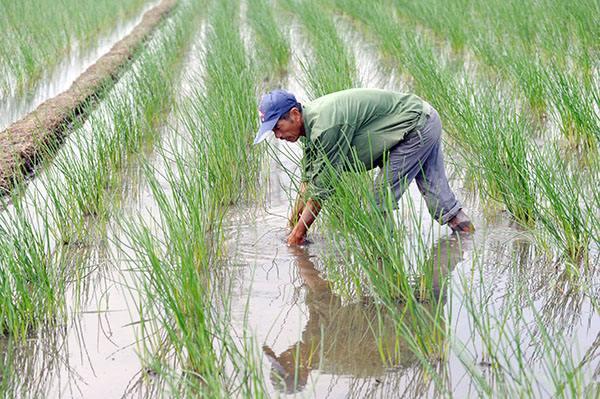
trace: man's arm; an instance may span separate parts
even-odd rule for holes
[[[329,170],[343,164],[346,160],[346,154],[349,150],[352,136],[354,132],[348,125],[338,126],[337,125],[319,132],[313,131],[313,134],[317,137],[314,141],[310,153],[305,149],[304,161],[310,156],[310,175],[307,179],[311,181],[311,185],[322,188],[319,198],[324,198],[322,176],[325,171]],[[292,219],[290,225],[293,228],[287,240],[288,244],[300,244],[304,241],[307,231],[316,218],[321,208],[319,203],[313,198],[304,201],[307,195],[307,186],[304,182],[299,189],[299,195],[292,213]],[[294,219],[299,216],[298,222],[294,224]]]
[[[313,223],[321,209],[320,204],[315,200],[311,198],[306,203],[303,210],[299,220],[288,237],[287,243],[291,245],[297,245],[302,244],[305,238],[307,232],[310,227]]]
[[[307,189],[307,183],[303,181],[300,185],[297,195],[296,201],[289,218],[288,225],[290,228],[294,228],[296,225],[304,210],[305,204],[305,196]]]

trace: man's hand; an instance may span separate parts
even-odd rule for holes
[[[320,205],[317,201],[313,199],[309,199],[306,203],[304,207],[303,211],[298,221],[293,228],[289,236],[288,235],[287,243],[290,245],[299,245],[303,243],[305,239],[307,232],[309,228],[313,223],[315,219],[320,211]]]
[[[301,235],[295,234],[293,230],[290,234],[287,239],[287,244],[290,245],[300,245],[304,243],[305,239],[305,235]]]

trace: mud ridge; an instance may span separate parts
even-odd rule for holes
[[[76,118],[90,110],[86,105],[105,87],[118,79],[137,51],[157,25],[166,17],[176,4],[178,0],[163,0],[160,4],[145,13],[140,22],[131,33],[118,42],[75,80],[68,90],[42,103],[33,111],[0,133],[0,194],[5,194],[28,173],[32,172],[35,165],[46,151],[45,150],[51,142],[60,141],[68,132],[68,125]]]

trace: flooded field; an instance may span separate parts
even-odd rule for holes
[[[96,45],[92,48],[83,48],[77,43],[73,43],[73,49],[68,52],[68,57],[64,59],[54,68],[47,72],[36,87],[24,94],[14,91],[2,96],[0,103],[1,112],[0,117],[0,131],[4,129],[36,108],[43,102],[55,96],[68,89],[78,76],[82,74],[87,68],[95,63],[101,56],[109,51],[114,44],[124,37],[139,23],[144,12],[155,6],[158,2],[149,2],[142,9],[138,15],[130,20],[120,24],[108,35],[99,39]]]
[[[474,2],[467,15],[484,21],[472,28],[460,28],[458,3],[448,6],[447,18],[434,11],[439,2],[378,1],[370,5],[357,1],[186,1],[182,0],[116,84],[81,123],[75,123],[58,152],[5,198],[0,216],[0,390],[5,397],[99,398],[111,397],[266,397],[349,398],[478,397],[600,397],[600,320],[598,152],[598,50],[588,33],[567,30],[572,42],[566,55],[551,25],[562,18],[586,26],[600,11],[590,1],[546,12],[547,24],[525,18],[528,12],[541,12],[536,2],[512,2],[513,10],[498,2]],[[281,87],[291,90],[303,104],[329,92],[357,86],[418,93],[439,111],[444,129],[444,153],[450,184],[477,227],[474,234],[457,234],[433,220],[415,183],[411,184],[394,213],[382,226],[371,204],[373,173],[344,173],[304,245],[287,245],[288,217],[299,186],[302,146],[271,138],[260,146],[251,145],[259,122],[256,110],[262,92]],[[3,99],[1,120],[9,120],[55,90],[80,72],[67,58],[56,71],[43,79],[38,94]],[[474,35],[492,15],[501,22],[511,17],[539,33],[532,38],[511,27],[487,26],[487,37]],[[544,82],[541,97],[516,69],[506,68],[509,55]],[[502,47],[508,59],[491,57],[487,49],[499,36],[512,39]],[[82,68],[104,52],[102,43],[75,61]],[[537,57],[522,59],[528,39]],[[590,65],[563,62],[571,57],[584,61],[591,57]],[[126,24],[113,30],[114,40],[128,29]],[[566,91],[559,101],[557,79]],[[578,87],[569,76],[581,77]]]

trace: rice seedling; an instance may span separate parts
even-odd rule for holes
[[[410,286],[415,293],[424,292],[435,295],[434,286],[450,289],[448,302],[435,302],[416,295],[418,301],[403,303],[405,312],[399,320],[406,322],[398,325],[398,335],[419,358],[421,366],[427,370],[439,395],[451,396],[453,392],[464,392],[467,386],[472,395],[491,397],[498,395],[521,395],[526,397],[551,396],[567,397],[584,395],[594,389],[592,376],[596,346],[580,347],[582,353],[572,347],[572,329],[555,325],[561,321],[543,316],[536,290],[531,293],[529,286],[530,278],[517,274],[511,280],[512,284],[507,291],[497,289],[497,279],[481,266],[487,263],[495,270],[501,261],[497,254],[491,262],[480,256],[473,257],[472,271],[461,267],[459,287],[443,284],[444,277],[463,256],[453,261],[439,261],[439,254],[444,248],[443,244],[433,251],[433,257],[422,263],[418,261],[415,269],[426,275],[437,269],[440,274],[432,279],[433,286],[417,291],[419,279],[412,279]],[[354,273],[361,276],[351,284],[362,284],[377,293],[383,291],[385,297],[391,287],[379,283],[382,279],[370,279],[372,266],[362,261],[360,243],[371,226],[350,230],[351,239],[346,239],[345,225],[337,220],[333,242],[338,242],[338,250],[350,252],[353,256],[345,255],[329,264],[328,275],[336,284],[336,290],[343,290]],[[448,380],[443,370],[435,366],[437,359],[452,364],[454,379]],[[543,274],[549,272],[537,264],[525,264],[525,274]],[[360,208],[354,208],[352,214],[340,213],[340,219],[362,218]],[[457,331],[457,336],[447,332],[448,324],[458,328],[463,323],[470,327],[465,331]],[[452,301],[462,304],[458,313],[453,310]],[[547,291],[549,283],[546,279],[540,290]],[[342,273],[338,275],[336,264],[343,266]],[[386,306],[386,312],[393,312],[393,306]],[[453,385],[457,378],[463,382]],[[362,265],[355,272],[355,264]],[[398,267],[394,263],[386,267]],[[437,338],[430,337],[433,331]],[[461,377],[463,371],[468,378]]]
[[[60,277],[60,271],[55,269],[55,256],[50,250],[50,235],[47,228],[38,230],[36,225],[37,211],[25,208],[15,197],[10,213],[6,211],[1,214],[0,243],[0,334],[10,336],[22,341],[34,330],[45,324],[52,325],[60,324],[63,316],[64,304],[64,283]]]
[[[145,2],[141,0],[129,0],[124,2],[106,1],[64,1],[59,8],[53,1],[1,1],[0,6],[0,28],[3,33],[0,39],[1,70],[0,87],[6,93],[15,91],[19,93],[26,92],[41,80],[46,71],[53,69],[65,55],[92,45],[97,38],[111,30],[118,22],[130,17],[139,11]]]
[[[269,0],[247,0],[247,12],[249,21],[255,34],[255,40],[257,48],[255,56],[259,66],[259,70],[264,71],[264,79],[275,78],[276,80],[281,78],[287,70],[290,57],[290,50],[289,39],[280,31],[273,11],[272,2]]]
[[[508,262],[490,251],[488,237],[465,240],[466,246],[476,246],[467,262],[455,267],[463,259],[462,238],[438,239],[443,232],[421,214],[427,211],[407,196],[397,211],[390,195],[381,210],[374,197],[372,176],[360,168],[339,174],[317,230],[327,237],[326,272],[335,295],[370,312],[365,334],[375,336],[387,379],[404,366],[414,378],[408,392],[423,396],[543,396],[572,397],[596,395],[593,373],[598,345],[588,345],[598,308],[593,268],[598,243],[598,190],[594,189],[598,159],[593,153],[598,140],[593,78],[577,83],[594,62],[593,18],[581,11],[592,4],[586,0],[580,6],[562,3],[540,15],[549,2],[450,2],[443,12],[435,0],[417,3],[390,1],[367,3],[354,0],[336,0],[336,6],[359,22],[388,59],[413,77],[414,90],[441,111],[449,140],[445,143],[462,175],[468,176],[483,203],[503,206],[525,230],[523,249]],[[42,325],[62,323],[66,283],[64,255],[77,244],[96,239],[87,230],[90,223],[101,226],[117,217],[124,228],[120,255],[131,260],[137,324],[144,377],[157,373],[155,394],[173,396],[266,397],[268,389],[260,354],[246,324],[232,314],[232,279],[228,272],[225,222],[231,205],[255,202],[262,193],[264,153],[251,145],[256,125],[257,88],[278,84],[290,58],[289,44],[275,21],[290,14],[276,14],[270,0],[248,0],[248,19],[255,35],[256,55],[247,52],[239,30],[239,1],[233,1],[185,2],[118,85],[102,94],[103,103],[45,166],[44,184],[29,185],[36,193],[15,193],[10,211],[1,214],[0,245],[0,333],[21,338]],[[353,59],[343,43],[332,17],[332,4],[289,0],[282,5],[301,21],[313,58],[301,61],[310,98],[356,85],[358,81]],[[532,132],[540,127],[525,114],[524,102],[540,110],[548,108],[561,123],[563,134],[584,145],[583,171],[577,169],[561,147],[532,141]],[[191,92],[178,96],[179,61],[202,10],[209,9],[202,72],[190,82]],[[119,200],[127,168],[141,159],[147,194],[140,216],[132,216]],[[455,52],[473,50],[490,68],[470,77],[442,54],[444,44],[428,30],[414,31],[419,23],[447,38]],[[583,305],[592,308],[581,349],[574,344]],[[271,147],[281,164],[298,163],[297,156]],[[558,22],[564,14],[582,22],[561,32]],[[157,148],[148,162],[141,153],[145,146]],[[584,65],[570,66],[570,57],[581,57]],[[488,24],[489,34],[474,37]],[[548,69],[548,59],[557,60],[555,69]],[[518,84],[499,84],[507,76]],[[331,349],[321,340],[321,352]],[[417,23],[399,24],[408,17]]]
[[[38,261],[41,270],[62,270],[62,264],[58,261],[74,247],[91,245],[97,237],[92,236],[85,222],[91,220],[103,225],[114,212],[114,208],[121,205],[114,198],[127,163],[156,132],[156,127],[163,122],[159,119],[172,104],[169,100],[173,92],[172,82],[176,79],[177,65],[194,23],[194,14],[181,17],[191,8],[184,8],[154,41],[152,49],[133,65],[133,71],[127,74],[125,80],[110,93],[106,93],[106,100],[86,124],[73,133],[45,175],[39,176],[48,187],[32,194],[33,198],[41,203],[48,197],[51,203],[40,234],[48,241],[39,252],[52,254],[53,263]],[[40,294],[30,302],[39,312],[29,318],[23,308],[23,315],[12,315],[9,321],[16,325],[20,316],[23,323],[41,323],[46,306]],[[1,270],[13,273],[7,281],[14,279],[18,282],[24,279],[17,267],[8,267]],[[14,238],[28,243],[30,247],[37,248],[36,241],[20,235]],[[88,286],[83,293],[75,288],[75,306],[79,306],[79,296],[87,295]],[[52,311],[58,312],[60,303],[56,298],[53,308],[49,305]],[[62,275],[56,278],[64,285],[67,281],[66,276]],[[6,254],[11,249],[8,240],[3,247]],[[14,224],[15,216],[4,215]],[[59,245],[52,243],[53,232]],[[102,240],[107,240],[106,231],[102,236]],[[31,297],[38,291],[32,289]],[[4,289],[2,293],[8,295],[8,290]],[[24,263],[14,259],[15,264]],[[70,243],[68,247],[59,244]],[[33,230],[37,234],[37,224]],[[26,300],[26,296],[16,292]],[[56,376],[51,379],[56,384]]]
[[[382,305],[380,319],[394,319],[395,349],[381,348],[381,361],[388,362],[401,356],[396,351],[407,348],[418,358],[421,365],[426,369],[434,368],[438,359],[444,358],[445,335],[443,306],[445,302],[445,276],[452,266],[439,260],[432,261],[438,250],[430,251],[428,241],[420,236],[414,237],[409,232],[409,224],[419,231],[424,227],[416,210],[410,209],[412,217],[405,212],[394,213],[395,206],[392,194],[388,193],[382,210],[374,196],[373,177],[357,166],[340,175],[334,170],[330,181],[333,195],[326,203],[323,213],[322,227],[331,247],[327,269],[328,277],[334,288],[350,301],[362,301],[367,297]],[[377,340],[386,341],[391,338],[375,328]],[[409,201],[408,208],[413,208],[414,204]],[[428,230],[433,234],[434,228]]]
[[[53,215],[60,231],[56,236],[63,240],[71,240],[79,234],[84,235],[80,230],[68,232],[68,220],[74,221],[74,216],[80,220],[90,217],[105,219],[109,216],[108,212],[115,202],[107,200],[106,196],[111,195],[118,183],[121,170],[125,165],[127,154],[138,150],[144,139],[160,121],[165,108],[171,106],[168,95],[174,75],[171,68],[181,52],[181,47],[186,41],[185,35],[165,35],[164,43],[158,43],[158,48],[134,68],[134,73],[124,88],[130,90],[124,94],[119,94],[109,100],[106,107],[80,133],[84,134],[72,137],[69,147],[59,155],[59,160],[55,167],[57,172],[52,183],[58,183],[55,189],[50,190],[50,196],[58,209]],[[211,340],[217,328],[228,333],[225,325],[218,324],[222,320],[210,312],[216,311],[210,302],[196,301],[196,297],[192,302],[197,303],[199,308],[203,306],[207,313],[207,319],[215,318],[212,331],[202,327],[203,320],[194,318],[187,320],[192,336],[188,336],[187,347],[182,350],[191,352],[193,348],[206,349],[194,344],[201,331],[207,331],[206,337]],[[223,346],[223,356],[220,363],[213,359],[208,359],[203,350],[194,353],[192,359],[198,359],[198,367],[205,357],[215,379],[219,376],[226,354],[228,359],[233,359],[237,346]],[[188,285],[184,287],[188,299],[197,294],[206,299],[202,283],[195,274],[197,262],[186,263],[187,269],[191,274],[181,274],[187,279]],[[188,250],[197,257],[201,255],[196,246],[189,247],[189,228],[194,223],[177,225],[181,240],[182,247],[176,247],[176,235],[172,233],[173,253],[183,253]],[[251,139],[254,128],[254,113],[246,113],[247,109],[239,108],[239,113],[244,115],[246,130],[249,140],[237,142],[239,152]],[[195,208],[189,207],[185,211],[195,210],[200,218],[208,217],[212,222],[222,216],[222,211],[208,212],[206,207],[199,206]],[[231,71],[228,78],[240,79],[238,71],[246,67],[244,56],[235,60],[244,62]],[[196,191],[199,181],[195,181],[195,185],[185,192],[187,204],[194,197],[190,194],[206,192],[206,188]],[[247,99],[254,101],[253,86],[241,86]],[[204,173],[195,164],[196,177],[201,177],[203,186],[207,186]],[[229,59],[222,57],[223,63],[215,62],[213,72],[216,76],[218,68],[226,65]],[[223,384],[214,384],[214,392],[224,392]],[[239,369],[240,381],[248,375],[248,370]],[[246,386],[259,385],[256,379],[250,379]],[[186,26],[189,33],[193,18],[188,17]],[[226,388],[233,393],[237,392],[237,387]],[[221,31],[227,22],[221,18]],[[222,204],[216,200],[214,195],[212,204]],[[165,51],[169,54],[165,58],[160,53]],[[243,348],[248,344],[244,341],[239,347]],[[205,390],[200,381],[198,389]],[[216,225],[215,234],[219,235],[219,229]],[[230,136],[236,135],[237,131],[231,131]],[[37,304],[40,312],[45,308]],[[182,188],[178,179],[178,191]],[[3,246],[8,252],[9,244]],[[199,323],[189,324],[193,319]],[[250,108],[254,110],[257,105],[253,104]],[[159,291],[166,296],[169,292]],[[194,287],[199,288],[195,291],[189,289]],[[72,230],[79,228],[71,225]],[[183,223],[187,219],[179,218]],[[219,81],[215,82],[218,90]],[[209,153],[215,156],[212,149]],[[215,167],[218,163],[213,159]],[[161,71],[171,72],[166,74]],[[244,396],[256,396],[248,394]]]
[[[476,108],[464,103],[460,120],[457,114],[452,124],[458,119],[461,125],[459,136],[455,138],[469,148],[463,158],[473,171],[478,170],[476,178],[481,195],[504,204],[509,212],[520,222],[525,225],[534,225],[534,206],[536,202],[536,187],[532,182],[530,174],[529,156],[531,149],[531,145],[527,139],[530,128],[526,122],[516,117],[510,104],[496,100],[491,88],[483,93],[479,91],[470,95],[473,101],[476,97],[480,102],[480,106]]]
[[[336,192],[325,209],[325,234],[332,249],[326,268],[328,278],[336,291],[343,293],[349,302],[358,301],[363,303],[369,298],[382,306],[376,311],[381,324],[385,320],[393,320],[393,333],[375,325],[373,333],[379,342],[396,341],[392,347],[383,345],[380,350],[381,361],[389,367],[394,367],[394,359],[406,359],[406,351],[415,357],[417,365],[433,382],[435,392],[441,395],[449,394],[439,367],[448,358],[447,349],[448,335],[446,321],[451,309],[446,309],[448,298],[447,276],[460,260],[458,239],[454,242],[442,240],[431,249],[430,245],[435,229],[422,223],[419,214],[424,209],[416,210],[409,196],[399,211],[394,212],[388,200],[389,207],[383,212],[377,207],[373,193],[373,180],[367,177],[362,179],[349,175],[336,184]],[[427,237],[420,236],[418,232],[429,229]]]
[[[242,200],[252,198],[262,155],[248,151],[256,124],[253,111],[256,107],[255,91],[257,75],[246,54],[238,31],[230,29],[231,21],[237,19],[238,2],[213,2],[210,6],[211,27],[208,34],[202,81],[195,83],[201,88],[193,90],[190,97],[182,102],[177,113],[178,121],[172,128],[171,136],[181,136],[160,151],[165,170],[147,169],[148,183],[159,214],[151,223],[159,227],[157,231],[141,221],[128,227],[135,255],[133,261],[137,263],[143,277],[141,287],[146,297],[143,307],[144,316],[152,320],[141,327],[156,339],[144,344],[147,362],[160,371],[168,384],[175,384],[174,394],[186,396],[192,393],[213,396],[237,395],[245,397],[261,396],[264,389],[257,365],[253,363],[256,355],[245,338],[239,339],[230,330],[228,294],[220,281],[219,267],[224,252],[222,221],[229,205]]]
[[[594,47],[589,40],[597,32],[597,28],[592,21],[594,13],[598,13],[598,5],[590,1],[586,1],[575,4],[564,1],[557,2],[511,1],[472,2],[452,1],[447,3],[442,10],[436,0],[415,3],[400,0],[395,2],[400,13],[446,37],[459,49],[468,47],[478,52],[481,46],[488,48],[480,54],[491,67],[506,68],[505,72],[512,72],[509,61],[517,59],[516,54],[531,56],[522,58],[522,62],[535,66],[542,62],[547,66],[552,65],[552,59],[565,68],[568,58],[585,60],[590,49]],[[585,62],[574,67],[587,70],[590,65]],[[532,16],[544,16],[540,18]]]
[[[64,306],[65,277],[59,266],[63,249],[59,244],[72,243],[85,237],[85,220],[90,217],[105,221],[109,210],[106,196],[112,192],[116,183],[118,169],[123,166],[123,145],[128,144],[119,134],[111,135],[111,125],[105,122],[106,108],[98,112],[90,129],[93,134],[91,138],[85,136],[90,125],[82,126],[72,137],[72,142],[60,153],[46,176],[42,177],[41,186],[36,183],[35,191],[27,193],[24,188],[16,190],[12,195],[10,204],[5,204],[2,214],[2,282],[3,309],[0,321],[2,333],[22,338],[45,323],[60,323]],[[156,99],[143,104],[146,110],[158,102],[164,101],[164,92],[147,92],[146,99],[151,95]],[[127,106],[129,117],[145,115],[141,106],[134,107],[128,102],[120,107]],[[164,49],[170,48],[171,57],[179,51],[172,37],[164,43]],[[135,93],[141,95],[144,87],[153,88],[140,82]],[[168,65],[161,57],[146,62],[162,62],[161,69]],[[162,80],[167,76],[154,76],[158,80]],[[135,147],[129,146],[129,151],[135,151]],[[56,149],[47,149],[54,154]]]
[[[130,158],[135,155],[143,144],[151,141],[161,117],[170,107],[173,93],[169,88],[177,75],[170,72],[169,66],[176,66],[180,60],[186,37],[192,25],[188,20],[187,26],[167,25],[160,41],[154,43],[156,47],[143,54],[122,83],[114,88],[114,93],[106,92],[105,102],[69,139],[68,143],[56,158],[51,169],[52,176],[47,188],[49,198],[54,202],[53,221],[59,240],[68,243],[83,233],[79,228],[85,218],[92,217],[98,221],[107,220],[115,203],[114,199],[121,181],[122,170]],[[57,151],[48,149],[49,154]]]
[[[194,101],[190,101],[184,112],[201,120],[202,126],[189,126],[188,130],[192,136],[192,145],[200,151],[208,151],[210,155],[206,159],[205,171],[217,198],[225,206],[253,197],[255,190],[255,182],[260,170],[260,164],[263,156],[260,151],[249,151],[253,137],[253,132],[256,126],[255,113],[257,102],[255,95],[256,68],[249,61],[238,31],[232,29],[222,20],[217,20],[212,26],[212,30],[209,34],[210,45],[206,52],[204,69],[205,77],[193,95]],[[229,12],[233,14],[233,4],[222,5]],[[221,18],[226,18],[220,14],[216,14]]]
[[[451,133],[464,151],[462,158],[474,173],[484,197],[502,202],[516,219],[527,226],[534,227],[542,221],[539,212],[551,213],[540,206],[540,198],[561,192],[570,196],[579,190],[573,187],[560,187],[561,177],[537,159],[536,148],[529,140],[531,126],[519,116],[517,107],[508,99],[500,100],[492,87],[482,87],[481,83],[465,84],[436,58],[428,41],[421,38],[416,39],[399,29],[393,18],[385,13],[385,9],[352,2],[344,2],[344,9],[363,21],[380,39],[382,48],[413,75],[417,86],[437,108],[447,113]],[[395,231],[396,237],[391,237],[389,222],[375,213],[368,193],[371,183],[368,178],[359,182],[352,176],[337,183],[335,197],[325,208],[327,236],[334,237],[336,253],[341,253],[343,270],[329,270],[329,276],[336,281],[338,289],[354,298],[362,296],[366,289],[384,303],[401,298],[408,303],[408,312],[414,311],[418,322],[410,324],[410,329],[399,328],[400,334],[414,341],[413,349],[425,359],[434,352],[435,345],[425,344],[419,331],[420,322],[427,319],[427,312],[419,312],[418,300],[413,296],[415,279],[411,275],[405,246],[400,244],[407,232]],[[474,318],[486,353],[490,355],[494,365],[501,364],[494,372],[494,385],[474,367],[475,361],[463,362],[480,395],[489,396],[498,393],[532,396],[539,394],[579,395],[589,390],[590,385],[581,384],[580,364],[575,361],[566,338],[549,334],[530,301],[528,306],[542,335],[540,352],[546,354],[544,361],[550,371],[538,378],[529,372],[522,343],[521,322],[525,323],[515,304],[508,304],[509,312],[498,315],[484,304],[486,290],[482,290],[477,306],[469,309],[468,316]],[[548,200],[559,214],[561,208],[571,208],[578,221],[573,228],[564,226],[556,219],[550,223],[572,238],[559,237],[564,253],[573,255],[569,242],[585,243],[596,222],[590,219],[589,205],[582,195],[575,195],[573,202]],[[558,359],[564,359],[556,372],[550,368]],[[564,173],[565,182],[573,180],[570,173]],[[552,391],[547,391],[546,376],[551,382]],[[533,338],[535,328],[525,331]],[[432,279],[424,276],[423,287]],[[537,182],[538,178],[545,179],[546,186]],[[518,358],[515,370],[512,361],[513,357]],[[549,173],[542,177],[541,169]],[[534,172],[536,164],[541,172]],[[442,375],[437,380],[443,383]]]
[[[177,357],[179,366],[204,380],[209,381],[207,393],[217,385],[214,381],[218,374],[217,357],[213,345],[213,330],[210,299],[206,271],[199,266],[210,260],[209,248],[211,244],[203,245],[211,238],[194,239],[195,245],[190,245],[190,236],[200,238],[200,235],[191,235],[192,230],[204,228],[204,224],[198,225],[197,219],[191,220],[196,224],[180,225],[190,219],[176,220],[176,212],[164,217],[169,229],[165,234],[168,239],[168,258],[163,255],[159,245],[154,236],[147,228],[142,228],[138,231],[130,230],[135,238],[135,251],[144,257],[140,259],[144,271],[148,274],[144,291],[149,304],[157,302],[167,311],[150,309],[145,311],[144,316],[153,318],[164,333],[165,338]],[[159,340],[153,349],[151,342],[146,342],[149,351],[160,357],[163,350],[158,351],[162,345]],[[164,362],[159,357],[156,361]],[[164,196],[159,201],[165,200]],[[171,252],[176,249],[180,251]]]
[[[582,261],[587,265],[590,246],[593,242],[599,243],[596,227],[600,222],[597,211],[598,202],[593,199],[592,193],[593,189],[590,183],[598,178],[597,171],[590,171],[591,175],[587,179],[582,175],[571,169],[565,160],[561,159],[559,151],[556,147],[547,152],[538,151],[534,153],[532,165],[535,184],[541,192],[540,199],[536,204],[535,209],[537,219],[544,228],[544,232],[552,237],[552,242],[555,247],[559,247],[564,254],[572,261],[576,263]]]
[[[415,84],[420,94],[425,96],[440,112],[445,123],[445,130],[452,138],[454,151],[460,150],[460,161],[467,166],[469,174],[474,178],[482,201],[493,200],[503,204],[521,224],[532,227],[536,224],[536,204],[540,201],[538,189],[533,179],[531,154],[536,150],[528,138],[532,128],[526,118],[520,117],[519,109],[510,98],[499,98],[493,85],[488,86],[481,82],[464,82],[441,63],[432,51],[432,45],[424,38],[414,38],[408,33],[401,30],[392,17],[386,14],[383,7],[366,7],[354,1],[343,1],[342,5],[344,10],[365,23],[379,39],[381,48],[415,77]],[[554,230],[566,228],[559,224],[554,226]],[[403,40],[389,40],[400,36]]]
[[[213,396],[231,395],[238,390],[241,396],[250,397],[262,392],[259,388],[261,384],[254,367],[241,367],[251,364],[253,353],[247,352],[230,331],[227,300],[228,294],[220,288],[218,267],[223,249],[221,223],[225,210],[211,191],[204,171],[194,166],[205,162],[209,153],[194,153],[188,149],[173,159],[159,180],[154,170],[148,170],[148,182],[160,214],[154,224],[160,227],[160,236],[146,224],[130,224],[128,230],[143,279],[142,287],[145,297],[142,317],[151,319],[142,328],[141,336],[148,337],[145,343],[145,361],[165,378],[167,384],[175,384],[172,394],[186,396],[192,393]],[[233,367],[233,371],[224,373],[229,366]]]
[[[598,155],[598,148],[600,141],[600,116],[595,108],[600,102],[600,87],[597,81],[583,79],[579,76],[553,67],[547,67],[544,76],[544,83],[547,87],[546,91],[553,104],[551,112],[560,123],[561,132],[568,141],[570,146],[582,149],[582,157],[594,157]]]
[[[593,138],[586,126],[573,126],[572,122],[578,122],[578,113],[573,113],[567,121],[565,117],[569,106],[584,104],[592,105],[588,93],[593,93],[591,74],[594,68],[589,62],[589,54],[594,45],[588,42],[589,35],[598,29],[591,26],[589,16],[583,13],[598,11],[598,5],[587,2],[574,5],[568,2],[559,2],[551,6],[544,2],[472,2],[467,5],[460,2],[450,2],[441,9],[435,1],[412,3],[403,1],[398,3],[398,10],[410,20],[414,19],[446,37],[458,48],[468,47],[490,68],[511,79],[524,95],[534,115],[543,116],[556,106],[562,109],[563,132],[567,138],[575,138],[574,132],[580,128],[586,139]],[[568,91],[563,82],[571,76],[578,83]],[[580,106],[582,116],[594,109]],[[585,92],[574,91],[582,81]],[[564,31],[565,21],[574,21]],[[544,18],[531,18],[532,15],[544,15]],[[553,77],[548,76],[548,70],[555,72]]]
[[[289,0],[283,3],[288,11],[297,15],[303,24],[307,38],[312,50],[313,60],[299,60],[305,75],[304,82],[310,97],[314,98],[337,91],[354,87],[358,80],[354,59],[339,36],[332,19],[327,13],[323,13],[319,4],[314,1],[299,1]]]

